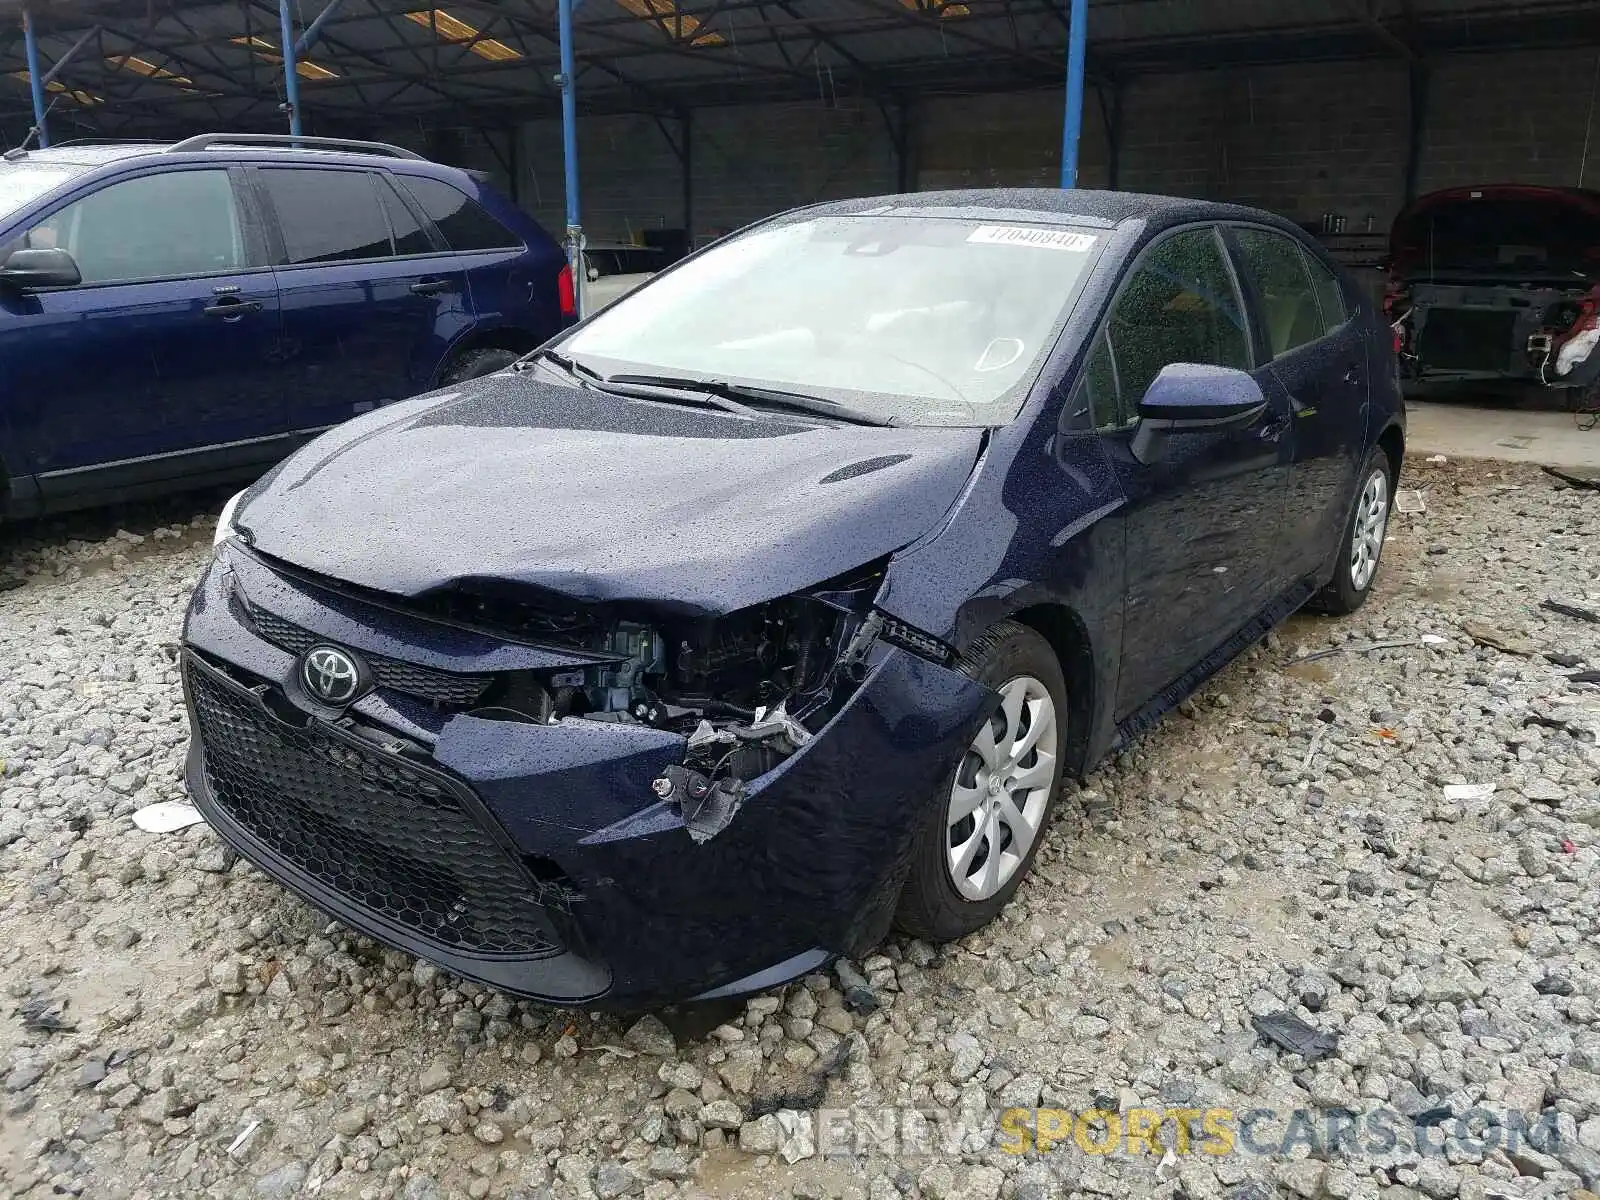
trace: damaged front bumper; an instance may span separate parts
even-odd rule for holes
[[[482,983],[552,1003],[628,1008],[766,987],[814,968],[836,954],[859,954],[887,932],[915,833],[995,697],[953,670],[878,639],[864,649],[861,679],[822,723],[770,769],[741,783],[735,807],[712,824],[661,784],[693,757],[687,735],[643,724],[565,717],[542,723],[437,712],[382,684],[340,713],[295,703],[297,655],[263,638],[239,610],[226,557],[209,569],[186,620],[184,673],[193,729],[187,781],[198,805],[220,833],[257,866],[352,927]],[[465,631],[408,643],[415,629],[394,614],[319,597],[241,561],[251,585],[313,636],[385,663],[470,675],[538,650],[493,644]]]
[[[1550,387],[1587,389],[1600,380],[1600,288],[1539,286],[1520,287],[1501,284],[1412,283],[1403,288],[1405,311],[1398,319],[1402,352],[1417,377],[1424,379],[1497,379],[1537,382]]]

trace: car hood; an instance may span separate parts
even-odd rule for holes
[[[414,597],[440,589],[520,584],[583,601],[652,601],[686,611],[725,613],[804,588],[894,551],[928,532],[955,502],[979,457],[982,429],[836,426],[764,414],[753,417],[621,397],[508,373],[383,409],[340,426],[299,450],[252,489],[235,518],[257,551],[316,573],[396,595]]]

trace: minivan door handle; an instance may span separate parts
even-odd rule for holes
[[[413,294],[422,295],[433,295],[457,290],[457,285],[455,281],[450,279],[434,279],[432,280],[422,280],[411,284],[409,289]]]
[[[242,300],[229,296],[224,297],[204,307],[202,311],[206,316],[218,317],[228,320],[235,320],[248,313],[259,312],[264,306],[260,300]]]

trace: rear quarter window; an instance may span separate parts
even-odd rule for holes
[[[1317,297],[1325,330],[1331,332],[1343,325],[1349,319],[1350,313],[1342,285],[1333,271],[1313,254],[1304,253]]]
[[[459,252],[479,250],[521,248],[524,242],[485,210],[480,204],[452,185],[439,180],[416,176],[406,176],[400,179],[401,184],[418,202],[452,250]]]

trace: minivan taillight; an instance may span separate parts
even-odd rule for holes
[[[571,319],[577,317],[577,304],[572,270],[569,263],[561,268],[558,278],[558,293],[560,312],[563,318]]]

